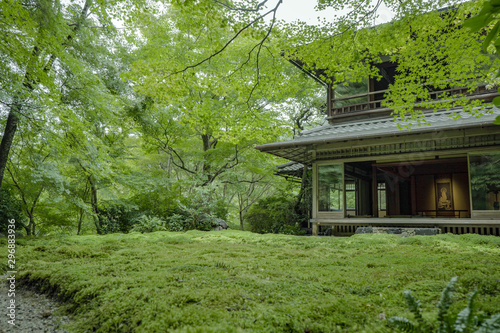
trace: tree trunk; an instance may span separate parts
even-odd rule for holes
[[[301,183],[301,187],[298,195],[296,201],[294,209],[296,213],[299,213],[300,211],[300,206],[303,199],[305,195],[305,193],[307,182],[307,167],[304,165],[303,167]]]
[[[83,208],[81,209],[80,210],[80,215],[78,223],[77,235],[80,235],[82,222],[84,214],[84,212]]]
[[[250,207],[250,205],[246,206],[246,207],[239,211],[240,225],[240,230],[244,231],[244,218]]]
[[[243,194],[238,193],[238,200],[239,210],[240,230],[244,231],[244,217],[249,209],[250,205],[248,198],[244,199]],[[252,186],[252,190],[250,192],[250,196],[253,191],[253,183]]]
[[[210,150],[210,136],[207,134],[203,134],[202,136],[201,134],[203,145],[203,152],[206,153],[206,152]],[[204,174],[208,176],[210,179],[210,167],[209,163],[207,159],[207,155],[205,154],[203,156],[203,170]]]
[[[20,105],[16,103],[17,104],[12,105],[10,110],[1,143],[0,144],[0,188],[1,188],[3,181],[4,174],[8,160],[10,151],[16,131],[17,131],[17,125],[19,118],[17,114],[20,109]]]
[[[299,215],[304,215],[308,220],[310,217],[310,207],[311,203],[310,190],[311,183],[310,185],[311,178],[310,180],[311,175],[309,174],[307,166],[303,166],[301,185],[300,191],[297,197],[294,208],[295,212]]]
[[[81,227],[83,219],[83,217],[85,212],[83,208],[81,208],[80,211],[80,215],[78,224],[77,235],[80,235],[81,231]],[[82,198],[84,202],[87,200],[87,197],[90,189],[89,188],[90,182],[87,182],[85,186],[85,190],[84,190]],[[80,165],[81,167],[81,162]],[[82,168],[83,170],[83,165]]]
[[[35,221],[33,215],[31,215],[30,218],[31,231],[31,235],[35,236],[36,235],[35,228],[36,228]]]
[[[30,224],[26,225],[21,226],[25,229],[26,233],[28,236],[31,235],[31,228]],[[31,224],[31,220],[30,218],[30,222]]]
[[[27,236],[33,235],[34,237],[36,228],[33,213],[28,210],[26,210],[29,220],[29,222],[27,225],[23,225],[24,230],[25,229]]]
[[[98,208],[97,189],[93,180],[92,181],[92,176],[89,176],[89,181],[91,192],[91,204],[94,215],[93,217],[96,228],[97,234],[102,234],[101,223]]]
[[[244,231],[244,221],[243,216],[244,214],[242,210],[239,210],[240,227],[240,230]]]

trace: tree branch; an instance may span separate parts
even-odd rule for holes
[[[362,18],[357,21],[352,23],[346,28],[342,31],[324,38],[323,37],[323,41],[337,37],[345,33],[355,26],[359,24],[360,22],[376,12],[380,6],[382,2],[382,0],[378,0],[377,3],[372,10],[366,13]],[[359,5],[357,8],[345,16],[346,17],[357,11],[360,7]]]
[[[11,169],[7,166],[6,168],[10,175],[13,182],[13,184],[19,191],[21,195],[22,200],[26,207],[27,210],[28,204],[26,200],[24,191],[22,189],[17,182],[13,173]]]
[[[268,38],[272,31],[276,20],[276,12],[279,7],[282,3],[282,0],[280,0],[272,11],[273,11],[273,17],[269,28],[265,36],[260,42],[258,45],[258,48],[256,60],[256,82],[252,88],[247,99],[247,104],[249,103],[251,96],[252,98],[253,93],[260,82],[260,75],[259,58],[260,54],[263,44]]]
[[[92,2],[92,0],[86,0],[84,7],[83,7],[78,20],[74,25],[73,29],[72,30],[72,34],[70,34],[66,37],[66,41],[62,43],[63,46],[67,46],[69,41],[73,38],[73,34],[74,34],[80,29],[83,22],[88,16],[89,15],[88,11]],[[46,74],[52,67],[54,62],[57,57],[54,53],[52,53],[49,58],[49,59],[47,63],[43,68],[43,70]]]
[[[252,9],[237,7],[233,7],[229,6],[229,5],[217,0],[214,0],[214,2],[230,10],[236,11],[251,12],[258,12],[268,1],[269,0],[265,0],[260,3],[255,7],[257,8]]]
[[[208,57],[192,65],[186,66],[184,69],[173,72],[166,77],[168,77],[179,74],[185,72],[189,69],[197,67],[210,60],[223,52],[233,41],[237,39],[239,35],[247,29],[258,21],[272,13],[274,13],[274,17],[275,17],[276,12],[279,7],[282,3],[283,0],[280,0],[274,8],[263,14],[258,16],[258,17],[247,24],[242,28],[227,42],[219,50],[212,54]],[[264,40],[268,37],[269,33],[268,33]],[[274,18],[273,19],[273,25],[274,23]]]
[[[186,167],[184,162],[180,155],[177,153],[175,149],[174,149],[170,146],[166,145],[167,151],[167,152],[172,158],[172,163],[177,167],[191,174],[196,174],[196,172],[191,170]],[[181,164],[177,164],[175,161],[174,156],[178,158]]]
[[[205,186],[211,183],[221,174],[225,171],[229,169],[233,168],[239,164],[239,162],[238,155],[239,151],[237,146],[235,146],[235,156],[229,161],[221,167],[213,174],[208,177],[207,181],[206,181],[201,185]]]

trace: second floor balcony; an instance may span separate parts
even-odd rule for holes
[[[393,109],[386,107],[383,102],[384,98],[390,89],[385,90],[380,90],[340,97],[336,97],[333,91],[330,92],[328,100],[328,120],[331,121],[355,116],[357,117],[364,116],[368,117],[373,115],[391,113]],[[423,110],[431,110],[432,101],[441,102],[445,99],[463,98],[464,97],[470,100],[475,100],[479,99],[486,103],[492,101],[494,97],[499,96],[497,87],[490,87],[485,84],[480,84],[473,90],[466,87],[454,87],[446,89],[429,91],[429,99],[424,103],[420,104],[418,100],[413,109]]]

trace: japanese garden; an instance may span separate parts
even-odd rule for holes
[[[316,0],[308,4],[320,17],[313,22],[305,19],[305,5],[291,0],[8,0],[0,2],[0,273],[1,332],[500,332],[500,0]],[[283,19],[288,10],[296,19]]]

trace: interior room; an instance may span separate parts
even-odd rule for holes
[[[443,159],[437,158],[430,160],[384,163],[369,162],[345,163],[345,187],[346,213],[347,217],[435,217],[466,218],[470,217],[470,197],[469,193],[467,159],[466,157]]]

